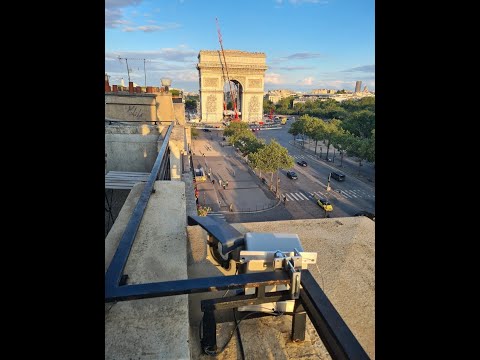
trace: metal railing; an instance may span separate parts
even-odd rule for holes
[[[146,183],[139,199],[135,207],[107,271],[105,275],[105,282],[106,292],[117,287],[121,282],[123,276],[123,272],[139,227],[145,211],[147,204],[152,193],[155,192],[154,186],[156,179],[168,179],[170,176],[169,148],[168,147],[169,140],[174,124],[172,121],[168,128],[161,147],[149,177]]]

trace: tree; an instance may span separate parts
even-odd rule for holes
[[[185,100],[185,108],[189,110],[195,110],[197,107],[197,100],[189,98]]]
[[[344,166],[343,165],[343,158],[345,150],[347,147],[348,141],[348,137],[351,134],[341,128],[339,128],[337,132],[333,135],[332,140],[332,146],[340,152],[341,160],[340,167]]]
[[[305,133],[304,132],[304,122],[302,122],[301,119],[301,118],[296,121],[292,123],[291,123],[288,133],[292,134],[294,138],[294,143],[297,135]]]
[[[370,140],[352,135],[350,135],[347,140],[347,150],[349,154],[353,156],[358,158],[359,163],[359,167],[363,166],[362,165],[362,161],[367,159],[369,157],[370,145],[369,147]]]
[[[331,121],[327,122],[323,122],[324,141],[326,141],[327,152],[326,153],[326,159],[328,159],[329,152],[329,148],[333,138],[338,134],[341,123],[341,121],[337,119],[332,119]]]
[[[273,102],[265,98],[263,100],[263,108],[265,113],[269,113],[272,109],[275,110],[275,106]]]
[[[175,89],[171,89],[170,92],[172,95],[173,96],[179,96],[180,94],[180,90]]]
[[[369,110],[361,110],[351,113],[342,123],[342,127],[347,130],[354,135],[360,137],[365,138],[370,137],[372,131],[375,127],[375,113]]]
[[[272,189],[273,183],[273,176],[276,171],[277,175],[277,184],[278,182],[278,170],[281,169],[290,168],[294,166],[294,158],[288,154],[288,150],[282,146],[276,141],[272,139],[269,144],[266,145],[262,148],[256,152],[249,155],[249,160],[251,161],[252,167],[260,170],[267,173],[271,173],[270,189]],[[277,190],[278,193],[278,187]]]
[[[244,122],[231,122],[229,126],[225,128],[224,132],[224,136],[231,136],[235,134],[236,133],[241,132],[244,130],[246,130],[250,131],[249,128],[248,124]]]

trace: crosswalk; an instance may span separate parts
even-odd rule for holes
[[[318,197],[326,198],[325,194],[324,194],[320,192],[303,192],[300,191],[296,192],[284,193],[285,197],[286,197],[286,201],[299,201],[310,200],[314,199],[314,194]]]
[[[356,190],[338,190],[341,195],[346,198],[375,198],[375,195],[371,194],[368,193],[363,190],[359,189],[354,189]]]
[[[286,197],[286,201],[299,201],[312,200],[315,196],[323,198],[329,198],[326,194],[319,191],[315,192],[305,192],[300,191],[296,192],[283,193]],[[375,198],[375,195],[369,194],[362,190],[340,190],[336,192],[339,192],[343,197],[347,198]]]
[[[225,215],[221,213],[215,212],[211,212],[207,214],[207,216],[221,220],[226,221]]]

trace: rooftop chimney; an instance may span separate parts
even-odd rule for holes
[[[108,77],[107,73],[105,73],[105,92],[111,92],[111,89],[109,83],[109,75]]]

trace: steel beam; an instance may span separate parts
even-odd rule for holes
[[[300,291],[300,300],[310,319],[327,349],[333,359],[343,360],[352,359],[358,360],[369,359],[369,357],[328,298],[308,270],[302,270],[301,283],[303,287]]]
[[[105,287],[105,302],[125,301],[157,297],[169,296],[216,291],[249,287],[255,287],[273,285],[290,284],[290,279],[287,273],[282,271],[243,274],[231,276],[222,276],[206,278],[201,278],[171,281],[120,286]]]

